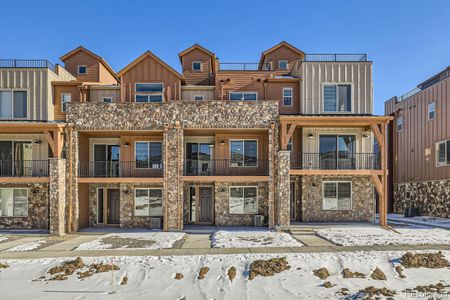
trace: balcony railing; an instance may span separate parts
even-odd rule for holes
[[[156,161],[87,161],[83,161],[79,162],[79,177],[88,178],[118,178],[122,177],[135,178],[141,178],[148,177],[152,178],[159,177],[163,177],[163,166],[162,161]]]
[[[198,160],[187,159],[185,162],[184,175],[187,176],[269,176],[269,160],[258,160],[247,162],[243,166],[241,162],[237,162],[226,159]]]
[[[381,155],[372,153],[302,153],[300,154],[292,154],[291,159],[291,169],[328,170],[381,170]]]
[[[309,62],[363,62],[367,61],[367,54],[306,54],[304,61]]]
[[[54,72],[56,72],[56,68],[54,64],[53,64],[47,60],[35,60],[15,59],[0,59],[0,68],[47,68]]]
[[[48,169],[48,160],[0,160],[0,177],[47,177],[49,172]]]
[[[219,70],[224,71],[271,71],[272,69],[271,64],[269,63],[220,63],[219,66]]]

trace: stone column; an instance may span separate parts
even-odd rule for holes
[[[50,182],[49,186],[50,226],[49,232],[52,234],[61,235],[65,235],[65,223],[66,217],[65,213],[66,205],[66,159],[49,158],[49,178]]]
[[[269,164],[268,162],[269,170],[269,179],[268,202],[268,228],[275,228],[275,202],[276,168],[276,158],[275,160],[276,148],[277,146],[275,137],[277,137],[275,124],[273,124],[269,130],[268,137],[269,151]]]
[[[290,158],[291,154],[290,151],[279,151],[278,153],[277,172],[278,170],[277,185],[277,189],[278,199],[276,207],[277,207],[277,217],[276,224],[281,227],[285,227],[290,225],[290,177],[289,173],[290,167]]]
[[[66,145],[67,161],[66,166],[67,170],[66,175],[67,186],[66,191],[66,215],[68,222],[66,222],[66,232],[74,232],[78,231],[79,219],[79,210],[78,187],[78,174],[79,152],[79,135],[78,131],[73,128],[71,130],[67,130],[66,135]]]

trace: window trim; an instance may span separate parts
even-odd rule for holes
[[[402,115],[398,116],[398,117],[396,121],[396,131],[398,132],[402,132],[403,130],[403,116]],[[400,122],[400,130],[399,127],[399,120]]]
[[[278,69],[284,70],[288,70],[288,60],[284,59],[280,60],[278,60]],[[282,68],[281,66],[281,62],[285,62],[286,64],[286,68]]]
[[[229,100],[232,101],[258,101],[259,97],[258,93],[257,91],[253,91],[239,92],[235,91],[231,92],[230,90],[229,95]],[[244,97],[244,94],[255,94],[256,96],[256,100],[246,100],[242,99],[238,100],[232,100],[231,98],[231,94],[243,94]]]
[[[26,215],[22,216],[1,216],[0,214],[0,218],[28,218],[29,214],[29,189],[25,187],[1,187],[0,190],[7,189],[12,189],[13,191],[13,214],[14,212],[14,191],[15,189],[19,189],[26,190]]]
[[[354,109],[354,86],[353,82],[321,82],[321,95],[322,99],[320,104],[322,105],[321,109],[322,113],[327,114],[352,114],[355,112]],[[351,98],[351,110],[349,111],[341,111],[337,110],[335,111],[325,111],[325,86],[327,86],[328,85],[332,85],[336,86],[343,85],[349,85],[350,87],[350,91],[351,95],[350,100]],[[338,100],[336,103],[336,108],[338,104]]]
[[[87,65],[77,65],[77,71],[78,75],[87,75]],[[85,72],[84,73],[80,73],[80,67],[84,67],[85,68]]]
[[[293,88],[291,87],[283,87],[282,92],[282,103],[284,107],[292,107],[293,105]],[[290,105],[285,105],[284,99],[286,96],[284,95],[284,91],[286,90],[290,90],[291,92],[291,96],[287,96],[290,97]]]
[[[160,82],[136,82],[134,85],[134,99],[135,103],[161,103],[165,101],[164,92],[165,88],[164,87],[164,83]],[[138,92],[137,89],[137,85],[139,84],[160,84],[162,87],[162,91],[160,92]],[[161,102],[150,102],[150,96],[161,96]],[[147,102],[137,102],[136,100],[138,95],[143,96],[147,96]]]
[[[257,139],[230,139],[229,142],[229,153],[230,167],[235,168],[255,168],[259,166],[259,140]],[[240,166],[232,166],[232,160],[231,156],[232,154],[231,149],[233,140],[234,141],[243,141],[241,142],[250,141],[256,141],[256,165],[254,166],[244,166],[246,165]],[[245,157],[245,151],[244,153],[244,159]],[[243,147],[244,148],[245,150],[245,147]],[[245,164],[245,159],[244,162]],[[244,146],[244,142],[243,145]]]
[[[248,216],[258,215],[259,213],[259,191],[258,186],[251,185],[247,186],[243,186],[239,185],[236,186],[232,185],[234,186],[229,186],[228,191],[228,212],[230,215],[237,216],[250,215]],[[256,190],[256,212],[254,213],[231,213],[230,210],[231,190],[233,188],[242,188],[245,190],[245,188],[255,188]],[[243,199],[245,199],[244,196]],[[245,206],[245,201],[244,204]],[[245,191],[244,192],[245,195]]]
[[[61,112],[66,113],[67,111],[68,110],[64,109],[64,103],[71,103],[72,101],[72,93],[64,92],[62,93],[61,94]],[[70,101],[67,102],[63,102],[64,96],[65,95],[69,95],[70,97]]]
[[[194,95],[194,99],[192,100],[199,101],[203,101],[204,99],[204,95]],[[200,99],[196,99],[197,97],[202,98]]]
[[[102,102],[105,103],[113,103],[113,98],[111,97],[102,97]],[[105,102],[105,99],[109,99],[112,101],[108,102]]]
[[[448,149],[447,145],[450,141],[450,139],[448,140],[443,140],[436,142],[435,147],[435,159],[436,167],[443,167],[450,166],[450,164],[446,162],[450,161],[448,160],[450,159],[447,154],[448,153]],[[444,156],[445,154],[444,162],[442,163],[439,162],[439,146],[440,144],[444,144],[445,149],[444,150]]]
[[[200,61],[192,61],[191,66],[192,71],[195,72],[202,72],[203,70],[202,66],[202,62]],[[195,69],[194,66],[195,63],[198,63],[200,65],[200,69]]]
[[[30,112],[29,89],[25,88],[0,88],[0,92],[11,92],[12,94],[11,116],[12,117],[0,117],[0,120],[28,120],[30,116]],[[27,111],[26,113],[26,117],[14,117],[14,92],[25,92],[26,94],[26,107]]]
[[[134,204],[133,213],[133,217],[142,217],[146,218],[157,217],[162,217],[164,214],[164,191],[162,187],[154,187],[146,188],[142,187],[140,188],[135,188],[134,191],[134,198],[133,200]],[[147,215],[136,215],[136,194],[138,190],[148,190],[146,191],[153,190],[161,190],[161,195],[162,201],[161,205],[162,211],[162,215],[160,216],[156,216],[158,215],[152,216],[150,213],[150,205],[149,208],[149,214]],[[150,193],[149,191],[148,197],[150,198]]]
[[[323,181],[322,182],[322,191],[321,195],[322,201],[322,208],[321,206],[322,211],[349,211],[353,210],[353,188],[352,181],[344,180],[325,180]],[[325,188],[324,190],[325,184],[326,183],[336,183],[336,196],[337,198],[335,199],[338,199],[338,193],[339,183],[350,183],[350,208],[348,209],[324,209],[323,202],[325,198],[324,195]]]
[[[135,169],[163,169],[163,165],[162,167],[164,156],[163,158],[164,153],[163,146],[163,141],[152,141],[138,140],[134,142],[134,155]],[[150,146],[149,144],[148,150],[149,166],[147,167],[138,167],[136,166],[138,161],[137,160],[137,151],[136,153],[137,147],[137,143],[148,143],[146,144],[155,143],[160,143],[161,145],[161,159],[160,166],[161,167],[157,168],[150,167]]]
[[[427,109],[427,119],[428,121],[432,121],[432,120],[436,119],[436,103],[434,102],[430,102],[429,104],[428,102]],[[430,118],[430,108],[431,104],[433,107],[433,112],[432,110],[433,116],[433,118]]]

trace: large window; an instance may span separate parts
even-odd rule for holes
[[[136,93],[135,96],[135,102],[162,102],[163,100],[163,90],[164,88],[162,83],[136,83],[135,88]]]
[[[293,90],[292,88],[283,88],[283,106],[292,106]]]
[[[2,188],[0,191],[0,216],[5,217],[26,217],[28,214],[28,190],[25,188]]]
[[[63,93],[61,96],[61,101],[62,112],[66,112],[67,110],[67,103],[70,103],[71,101],[71,94],[69,93]]]
[[[324,112],[351,112],[352,110],[351,85],[347,84],[343,85],[331,84],[325,84],[324,87],[323,96],[324,100],[323,107]]]
[[[435,117],[435,102],[433,102],[428,104],[428,120],[433,120]]]
[[[442,141],[437,143],[436,146],[436,162],[437,166],[441,166],[450,165],[450,140],[446,140],[448,141]]]
[[[327,134],[319,136],[320,169],[356,169],[356,158],[355,154],[356,150],[356,139],[355,135],[330,135]]]
[[[230,92],[229,97],[230,100],[258,100],[258,97],[256,92]]]
[[[162,216],[163,214],[162,204],[163,200],[163,194],[162,189],[135,189],[135,216]]]
[[[325,181],[323,184],[323,205],[322,210],[352,210],[352,195],[351,197],[352,189],[351,182],[339,182]]]
[[[230,143],[230,159],[232,167],[252,167],[257,166],[258,152],[258,144],[257,140],[232,140]]]
[[[231,186],[229,192],[230,192],[229,205],[229,214],[258,214],[258,201],[257,197],[258,195],[257,191],[257,187]]]
[[[136,168],[154,168],[158,169],[162,168],[162,142],[136,142],[135,147]]]
[[[12,90],[8,91],[2,90],[0,93],[0,118],[11,119],[17,118],[22,119],[27,118],[27,91],[20,91]]]

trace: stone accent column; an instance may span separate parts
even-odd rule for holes
[[[65,223],[66,217],[65,213],[66,205],[66,159],[49,158],[49,178],[50,182],[49,187],[49,195],[50,217],[50,227],[49,232],[52,234],[61,235],[65,235]]]
[[[271,128],[269,129],[268,138],[269,151],[268,155],[269,163],[268,162],[269,170],[269,179],[268,202],[268,228],[275,228],[275,202],[276,168],[276,161],[275,156],[277,148],[277,142],[275,138],[277,136],[275,124],[272,124]]]
[[[78,231],[79,219],[79,210],[78,187],[78,175],[79,153],[79,135],[78,131],[74,130],[67,130],[65,138],[66,140],[66,145],[67,161],[66,166],[67,170],[66,175],[67,184],[66,193],[66,215],[68,222],[66,222],[66,232],[74,232]]]
[[[277,182],[277,188],[278,198],[277,207],[277,218],[276,222],[277,226],[284,227],[290,225],[290,177],[289,173],[290,167],[290,158],[291,154],[290,151],[278,151],[278,160],[277,169],[278,173]]]

